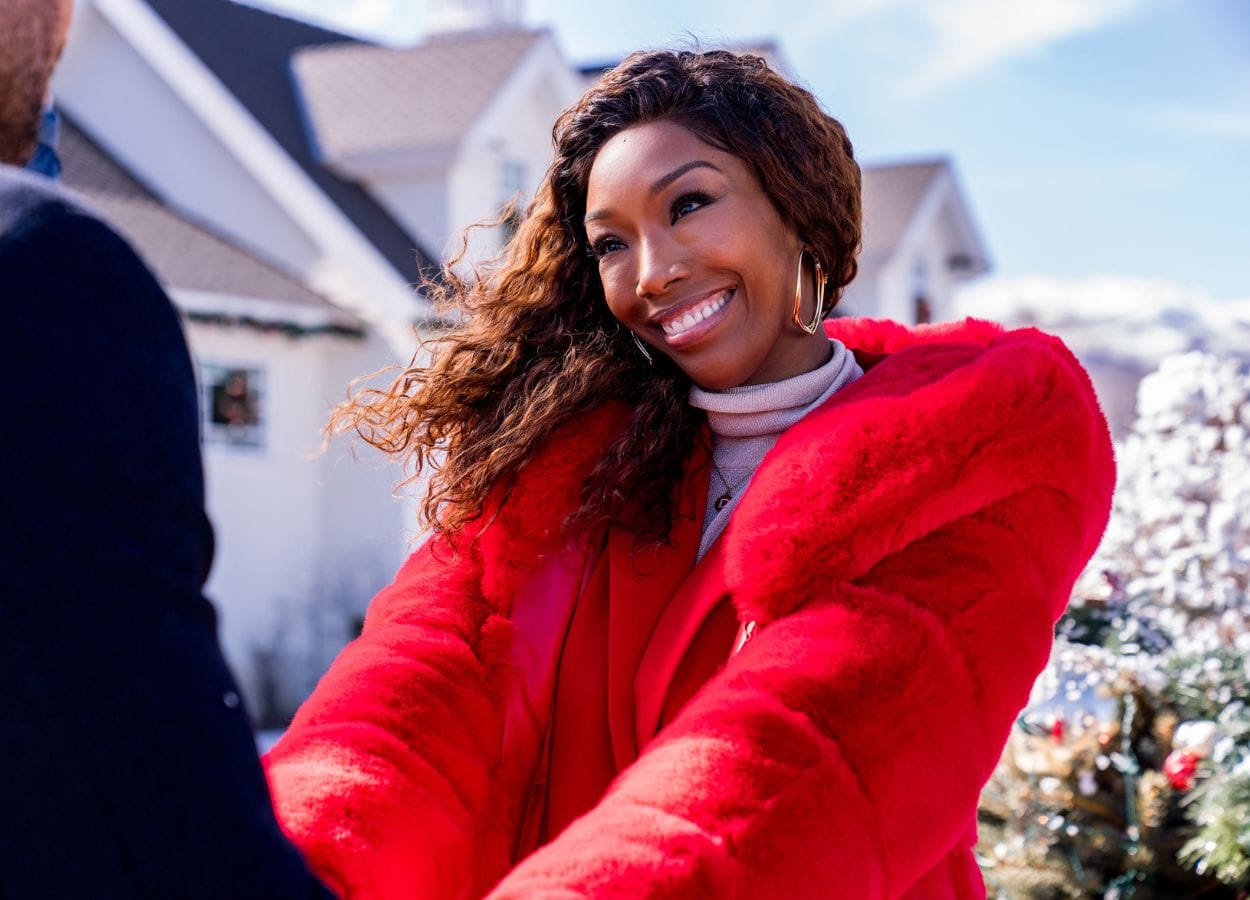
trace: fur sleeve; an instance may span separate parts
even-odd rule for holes
[[[508,489],[498,489],[481,517],[455,539],[455,549],[437,536],[414,553],[395,578],[371,603],[361,636],[345,648],[296,715],[287,733],[264,759],[279,820],[317,873],[343,896],[353,898],[479,896],[507,870],[511,849],[512,815],[520,797],[506,796],[499,775],[506,696],[512,685],[510,607],[513,590],[542,557],[561,545],[560,523],[577,504],[583,480],[607,441],[623,426],[623,409],[606,405],[582,416],[554,436]]]
[[[791,538],[789,561],[775,543],[739,561],[746,576],[735,599],[765,625],[621,776],[597,807],[516,868],[496,889],[495,898],[540,896],[897,898],[967,837],[981,787],[994,767],[1012,721],[1048,655],[1054,622],[1105,524],[1113,475],[1109,439],[1085,375],[1058,344],[1027,336],[997,347],[949,351],[968,360],[953,370],[896,369],[895,391],[887,372],[876,378],[887,417],[873,416],[863,400],[836,445],[874,485],[832,497],[828,522],[808,531],[826,538],[844,527],[858,530],[842,544],[815,552],[782,530],[804,531],[776,510],[741,508],[737,539],[756,547],[769,526]],[[808,466],[828,481],[828,462],[807,454]],[[906,383],[914,416],[896,402]]]
[[[362,635],[345,649],[298,712],[288,731],[264,760],[280,822],[320,876],[345,897],[465,896],[485,849],[476,835],[490,799],[490,770],[499,747],[500,712],[494,698],[490,665],[492,632],[501,622],[480,593],[480,567],[476,550],[461,549],[457,557],[441,539],[432,539],[409,559],[392,583],[371,604]]]

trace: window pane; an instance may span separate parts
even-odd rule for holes
[[[205,427],[205,439],[210,442],[257,447],[262,445],[262,375],[259,369],[203,364],[201,370]]]

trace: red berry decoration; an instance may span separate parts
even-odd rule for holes
[[[1193,786],[1198,763],[1200,756],[1192,750],[1180,750],[1171,752],[1165,760],[1163,766],[1163,771],[1173,788],[1182,791],[1189,791]]]
[[[1065,720],[1061,717],[1056,717],[1053,722],[1050,731],[1050,735],[1054,744],[1058,745],[1062,745],[1065,728]]]

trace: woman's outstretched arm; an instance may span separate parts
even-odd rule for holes
[[[287,733],[264,759],[279,821],[322,878],[346,898],[480,897],[509,867],[514,829],[534,741],[522,736],[504,760],[506,706],[519,688],[512,642],[511,605],[518,588],[544,569],[538,562],[564,551],[561,520],[576,505],[583,480],[610,435],[622,426],[622,410],[608,407],[583,416],[537,454],[509,488],[498,490],[482,515],[452,540],[437,534],[411,556],[394,579],[371,603],[361,636],[345,648],[296,715]]]
[[[474,867],[469,855],[482,849],[476,835],[490,798],[491,770],[499,750],[500,713],[483,644],[490,641],[494,610],[481,593],[477,552],[463,551],[455,557],[445,541],[435,537],[415,553],[371,604],[362,635],[343,651],[300,710],[283,738],[264,759],[279,821],[320,876],[346,897],[464,896]]]

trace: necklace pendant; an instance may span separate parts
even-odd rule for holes
[[[720,511],[724,509],[729,503],[732,498],[732,493],[728,489],[715,500],[714,505],[715,510]]]

